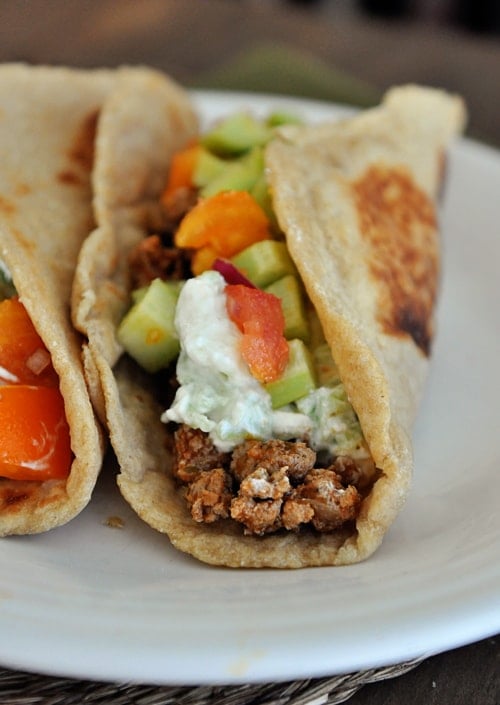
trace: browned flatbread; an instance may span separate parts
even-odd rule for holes
[[[119,209],[111,209],[99,223],[113,240],[113,247],[103,241],[100,256],[108,257],[103,279],[95,275],[98,249],[84,248],[79,266],[82,285],[73,301],[77,318],[90,300],[85,316],[93,324],[81,326],[88,336],[93,377],[120,466],[118,481],[121,492],[140,516],[155,529],[167,533],[173,545],[205,562],[236,567],[271,567],[282,568],[353,563],[369,556],[379,545],[407,496],[412,470],[411,429],[428,365],[439,267],[439,253],[436,202],[442,178],[445,149],[464,124],[463,101],[439,91],[411,86],[390,91],[381,106],[348,120],[323,126],[285,128],[267,149],[266,159],[275,210],[291,253],[319,315],[328,342],[380,475],[363,504],[354,529],[322,534],[304,531],[255,537],[243,535],[241,528],[229,520],[200,525],[193,521],[169,471],[168,435],[159,417],[162,411],[145,375],[138,377],[137,368],[126,358],[120,359],[114,331],[126,297],[123,274],[129,247],[141,236],[119,212],[125,212],[125,199]],[[123,163],[120,155],[128,137],[116,115],[109,138],[116,146],[106,156],[125,179],[147,164],[157,168],[154,148]],[[156,133],[156,97],[152,94],[146,122],[138,130]],[[121,120],[125,121],[128,110],[122,103]],[[109,298],[99,296],[104,287]]]

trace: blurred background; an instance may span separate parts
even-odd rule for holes
[[[189,87],[260,91],[295,95],[363,106],[374,104],[388,86],[409,81],[442,87],[463,94],[470,112],[469,135],[500,146],[500,0],[0,0],[0,60],[89,66],[143,63],[158,67]]]

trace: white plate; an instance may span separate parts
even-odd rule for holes
[[[111,478],[102,477],[90,506],[69,525],[37,537],[11,537],[0,542],[0,663],[8,667],[95,679],[174,684],[268,681],[337,674],[422,657],[500,632],[500,334],[499,293],[500,153],[464,139],[452,150],[443,219],[445,276],[439,312],[439,330],[430,378],[415,432],[416,469],[411,497],[379,551],[364,564],[341,568],[325,568],[294,571],[236,571],[205,566],[175,551],[165,538],[142,524],[121,500]],[[197,94],[197,100],[207,119],[242,105],[260,109],[291,104],[313,120],[341,114],[335,106],[241,95]],[[123,518],[123,530],[108,528],[106,521],[112,514]]]

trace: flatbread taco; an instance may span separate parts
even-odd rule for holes
[[[0,535],[38,533],[64,524],[78,514],[88,503],[102,464],[105,442],[89,396],[81,359],[81,336],[71,324],[70,305],[73,275],[81,245],[94,227],[92,175],[101,112],[106,101],[131,89],[136,82],[155,81],[155,75],[149,70],[130,68],[88,71],[7,63],[0,67],[0,142],[3,148],[0,169]]]
[[[233,115],[204,134],[195,136],[170,160],[156,147],[171,134],[154,93],[149,98],[147,115],[130,105],[109,118],[108,150],[101,166],[102,181],[95,184],[96,198],[110,186],[105,174],[120,172],[123,184],[148,165],[151,202],[122,194],[103,216],[81,251],[73,295],[74,322],[87,337],[86,354],[96,402],[107,425],[119,465],[118,484],[124,497],[146,523],[167,535],[175,547],[207,563],[236,567],[292,568],[353,563],[369,557],[379,545],[407,497],[412,471],[411,431],[431,352],[439,274],[437,202],[443,180],[447,145],[462,130],[465,117],[461,99],[437,90],[407,86],[390,90],[379,107],[337,122],[312,126],[286,124],[294,119],[276,113],[259,120],[247,114]],[[125,149],[138,115],[137,138],[145,148],[132,155]]]

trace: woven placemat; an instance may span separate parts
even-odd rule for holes
[[[421,663],[421,658],[406,663],[328,678],[306,679],[282,683],[223,686],[151,686],[126,683],[115,684],[37,675],[23,672],[0,669],[0,705],[121,705],[332,705],[345,702],[365,685],[397,677],[413,669]]]

